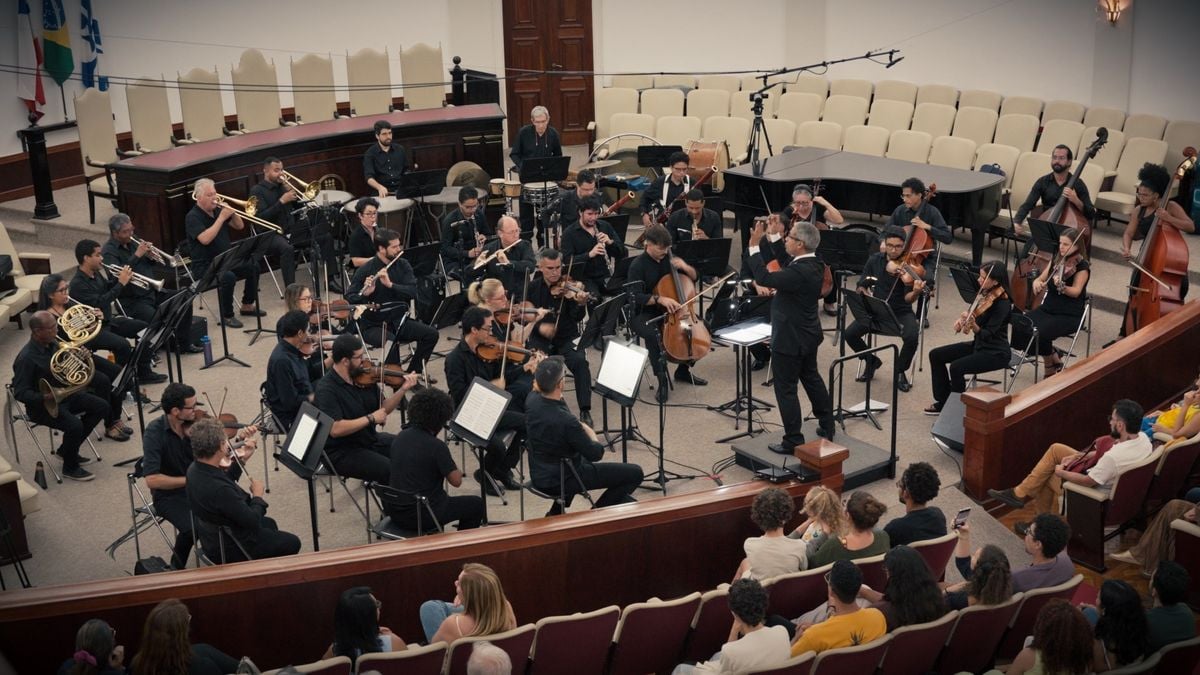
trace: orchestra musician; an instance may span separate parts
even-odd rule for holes
[[[440,252],[448,274],[459,279],[463,279],[463,268],[467,266],[479,256],[488,237],[494,236],[494,229],[487,223],[478,188],[467,184],[460,189],[457,199],[458,207],[444,215],[440,222]]]
[[[640,205],[643,226],[648,226],[652,224],[659,214],[669,209],[671,204],[675,203],[678,198],[691,190],[691,180],[687,173],[689,164],[689,157],[685,152],[679,151],[671,154],[668,158],[670,169],[669,174],[657,177],[642,194]]]
[[[627,255],[627,249],[612,226],[598,217],[603,209],[598,195],[593,194],[580,201],[579,222],[567,228],[562,235],[561,248],[565,274],[583,284],[592,301],[600,299],[608,281],[615,269],[616,261],[624,259]],[[581,350],[594,343],[601,347],[600,337],[614,334],[620,309],[616,302],[609,302],[590,316],[579,343]]]
[[[640,312],[630,319],[632,329],[642,338],[649,353],[651,365],[658,381],[657,399],[664,403],[669,397],[669,385],[661,344],[661,321],[655,321],[666,313],[679,311],[682,305],[673,298],[659,296],[654,290],[663,277],[671,274],[673,266],[679,273],[689,277],[694,281],[698,280],[698,272],[681,258],[670,255],[671,236],[664,226],[652,223],[645,231],[645,247],[643,253],[634,259],[629,269],[628,279],[630,283],[640,282],[640,286],[632,292],[632,300],[637,306]],[[675,381],[704,387],[709,382],[691,372],[690,363],[680,363],[675,372]]]
[[[270,243],[268,254],[278,256],[280,269],[285,285],[295,282],[296,271],[295,252],[289,238],[294,230],[293,204],[301,196],[283,180],[283,162],[276,157],[267,157],[263,164],[263,180],[250,189],[250,196],[257,200],[255,216],[278,226],[284,234],[263,231],[262,236],[267,237]]]
[[[585,169],[577,173],[575,189],[561,194],[557,202],[560,228],[564,231],[579,222],[580,216],[580,207],[583,201],[594,195],[597,195],[597,175],[592,169]]]
[[[386,483],[390,475],[390,452],[393,434],[377,431],[401,402],[405,393],[417,385],[418,375],[411,373],[406,376],[403,383],[394,393],[380,401],[381,394],[378,385],[359,386],[354,380],[363,373],[363,346],[358,337],[347,333],[335,338],[332,349],[333,364],[329,372],[315,384],[314,401],[317,408],[335,420],[325,449],[336,472],[341,476]]]
[[[149,278],[156,278],[156,264],[168,265],[170,261],[162,259],[160,255],[152,253],[152,243],[144,241],[135,244],[133,240],[135,229],[129,216],[123,213],[117,213],[109,219],[110,238],[106,241],[101,250],[103,264],[123,268],[129,266],[134,273]],[[158,306],[167,301],[176,292],[160,291],[126,283],[118,297],[125,314],[129,317],[150,324]],[[192,308],[190,302],[183,311],[175,328],[175,337],[182,353],[203,353],[202,344],[190,342],[190,330],[192,323]]]
[[[362,197],[355,204],[355,210],[359,225],[350,234],[347,244],[347,249],[350,267],[356,269],[367,263],[375,254],[374,240],[377,227],[379,201],[372,197]]]
[[[373,303],[382,307],[365,311],[358,321],[358,327],[366,342],[376,347],[382,346],[388,339],[395,338],[391,350],[384,358],[384,363],[399,363],[399,343],[413,341],[417,343],[408,366],[408,372],[423,373],[425,364],[436,346],[438,335],[437,330],[409,316],[409,304],[415,300],[417,292],[417,280],[411,264],[401,257],[403,248],[399,234],[391,230],[378,229],[374,240],[375,255],[357,270],[345,295],[346,300],[354,304]]]
[[[925,199],[926,187],[920,179],[911,176],[901,184],[902,204],[895,209],[884,226],[885,231],[889,228],[902,228],[911,225],[927,232],[932,239],[943,244],[953,243],[953,234],[939,210]]]
[[[721,238],[723,225],[721,217],[716,211],[705,208],[705,198],[703,192],[698,189],[692,189],[687,192],[684,198],[685,208],[675,210],[667,221],[666,226],[671,235],[673,243],[698,239],[714,239]]]
[[[822,223],[829,225],[840,225],[844,223],[844,216],[826,199],[817,193],[811,185],[801,183],[794,186],[792,194],[792,201],[783,211],[781,215],[784,222],[790,224],[800,221],[809,222],[815,225]],[[828,315],[837,316],[838,287],[834,286],[829,295],[825,296],[823,311]]]
[[[1038,277],[1034,279],[1032,289],[1035,296],[1045,294],[1044,299],[1039,306],[1027,314],[1037,332],[1036,353],[1043,358],[1045,375],[1050,376],[1062,370],[1063,364],[1053,346],[1053,340],[1074,333],[1085,310],[1087,294],[1086,290],[1090,277],[1090,264],[1084,256],[1078,230],[1067,228],[1059,235],[1058,255],[1051,265],[1045,265]],[[1019,346],[1027,343],[1031,336],[1026,333],[1023,324],[1019,330],[1014,324],[1013,341]]]
[[[393,142],[393,127],[387,120],[377,120],[373,126],[376,143],[372,144],[364,154],[363,163],[364,176],[369,187],[376,191],[378,197],[382,198],[396,193],[406,169],[406,154],[404,146]]]
[[[268,360],[265,387],[267,404],[280,429],[289,430],[302,404],[314,400],[312,373],[308,364],[315,358],[303,352],[308,337],[309,315],[302,310],[290,310],[281,316],[277,326],[279,339]]]
[[[530,115],[531,123],[520,128],[509,155],[514,165],[514,170],[519,174],[526,160],[562,156],[563,152],[558,131],[550,125],[550,114],[545,106],[538,105],[532,108]],[[535,224],[532,205],[527,202],[523,195],[520,210],[520,221],[521,237],[527,240],[532,240]]]
[[[495,315],[501,315],[507,317],[510,311],[510,296],[499,279],[485,279],[470,283],[466,292],[468,302],[473,305],[487,309]],[[507,336],[515,342],[524,343],[532,329],[532,323],[546,314],[548,310],[536,310],[513,306],[513,321],[497,321],[493,323],[493,336],[502,340]]]
[[[328,316],[316,311],[313,292],[307,285],[297,282],[286,287],[284,291],[285,312],[276,323],[276,336],[279,341],[283,339],[284,316],[294,311],[300,310],[308,320],[304,336],[308,341],[302,340],[298,346],[304,359],[310,382],[315,382],[323,376],[325,370],[333,364],[330,355],[332,337],[344,331],[337,328],[336,320],[332,325],[328,320]]]
[[[1165,209],[1158,206],[1162,196],[1168,189],[1171,181],[1170,172],[1161,165],[1146,163],[1138,173],[1139,184],[1136,190],[1137,207],[1131,216],[1122,238],[1122,255],[1126,259],[1133,259],[1132,242],[1145,239],[1156,216],[1160,224],[1175,228],[1182,232],[1191,233],[1196,231],[1196,225],[1181,206],[1176,201],[1169,201]]]
[[[53,374],[50,367],[51,359],[56,351],[58,325],[56,317],[43,309],[34,313],[29,319],[30,338],[13,363],[12,385],[14,398],[24,404],[25,413],[30,421],[62,432],[62,440],[54,454],[63,461],[62,475],[75,481],[91,481],[95,476],[80,466],[93,460],[80,456],[80,446],[102,419],[110,423],[119,416],[119,405],[115,417],[110,412],[109,394],[112,386],[109,377],[96,368],[90,386],[60,401],[57,417],[51,416],[45,406],[50,399],[39,390],[39,381],[45,379],[57,388],[64,385]]]
[[[524,284],[524,280],[532,271],[537,263],[533,246],[528,239],[522,239],[521,226],[513,216],[505,215],[500,218],[497,225],[498,238],[487,243],[483,248],[483,253],[489,255],[489,261],[477,270],[473,264],[466,275],[468,281],[483,278],[492,278],[500,280],[505,288],[515,296],[521,294]]]
[[[520,449],[525,429],[524,409],[526,400],[532,388],[532,374],[541,356],[533,353],[523,362],[501,356],[486,361],[480,354],[483,346],[499,344],[495,337],[493,314],[489,309],[473,305],[464,311],[461,321],[462,340],[445,358],[446,384],[455,406],[460,406],[476,376],[499,386],[513,395],[508,408],[500,419],[491,445],[486,449],[483,470],[505,489],[517,490],[521,487],[511,472],[520,460]],[[473,476],[489,494],[497,496],[490,481],[478,469]],[[511,446],[505,447],[498,442],[500,434],[511,430],[517,434]]]
[[[978,283],[980,288],[975,301],[954,323],[955,332],[974,333],[973,340],[945,345],[931,350],[928,356],[931,368],[931,379],[934,402],[923,410],[926,415],[938,415],[952,392],[965,392],[967,375],[1007,368],[1011,356],[1008,328],[1012,309],[1005,265],[999,261],[984,263],[979,272]]]
[[[224,204],[218,205],[215,184],[211,179],[201,178],[196,181],[192,195],[196,203],[186,216],[185,226],[190,245],[190,253],[192,261],[192,274],[197,281],[204,277],[213,259],[230,248],[231,244],[229,229],[245,230],[244,220],[231,208]],[[233,313],[233,295],[237,279],[245,279],[240,312],[242,316],[265,316],[265,312],[256,309],[259,270],[256,261],[247,261],[234,270],[225,272],[217,281],[221,320],[228,327],[237,329],[244,325]]]
[[[792,226],[783,241],[789,261],[779,272],[768,272],[767,265],[773,255],[759,247],[765,235],[765,225],[759,221],[750,232],[748,252],[755,283],[777,291],[771,303],[771,350],[773,354],[771,365],[774,389],[784,427],[784,434],[780,444],[771,444],[769,449],[780,454],[793,454],[796,447],[806,442],[802,429],[803,416],[798,395],[798,386],[802,384],[818,422],[817,434],[831,441],[835,433],[831,398],[817,366],[817,351],[824,338],[817,310],[824,270],[814,253],[820,241],[819,231],[811,223],[799,222]]]
[[[591,298],[580,282],[566,282],[563,254],[552,248],[543,248],[538,254],[538,274],[530,283],[525,300],[545,313],[536,318],[525,344],[548,355],[560,356],[573,377],[579,420],[590,427],[593,422],[590,413],[592,398],[592,383],[589,365],[582,344],[575,343],[580,334],[578,326],[584,315],[586,304]]]
[[[915,271],[897,263],[901,260],[905,239],[904,230],[892,229],[885,232],[885,252],[872,254],[866,263],[858,284],[858,292],[863,293],[870,291],[873,296],[887,303],[901,327],[902,346],[896,365],[896,376],[898,389],[905,392],[912,390],[907,377],[907,372],[918,347],[919,329],[918,320],[913,310],[913,303],[921,294],[925,286],[924,280],[913,276]],[[856,352],[865,351],[868,347],[863,337],[869,332],[869,324],[855,320],[844,332],[845,343]],[[866,360],[864,372],[856,380],[864,382],[873,378],[876,370],[883,364],[877,356],[871,355]]]
[[[1090,223],[1095,217],[1095,209],[1086,185],[1082,180],[1077,180],[1074,188],[1064,188],[1071,176],[1071,169],[1073,158],[1073,152],[1068,146],[1060,144],[1053,149],[1051,155],[1051,172],[1039,178],[1032,187],[1029,194],[1014,216],[1013,226],[1017,233],[1023,236],[1028,235],[1029,231],[1025,224],[1026,217],[1039,202],[1045,210],[1052,208],[1064,194],[1069,202],[1081,211]]]

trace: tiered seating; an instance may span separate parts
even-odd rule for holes
[[[930,165],[943,166],[965,170],[971,170],[976,156],[977,146],[973,140],[946,135],[936,137],[932,143],[928,161]]]
[[[980,107],[998,113],[1003,98],[1000,93],[986,90],[976,90],[964,90],[960,93],[959,100],[959,108],[970,107]]]
[[[1103,168],[1104,172],[1115,174],[1115,169],[1126,142],[1126,136],[1124,132],[1117,130],[1109,129],[1106,144],[1090,162]],[[1082,133],[1078,148],[1074,151],[1077,158],[1095,141],[1098,127],[1087,127]]]
[[[1064,483],[1064,507],[1068,523],[1071,527],[1071,539],[1068,549],[1073,561],[1103,573],[1105,569],[1103,548],[1106,540],[1121,533],[1128,523],[1141,515],[1143,505],[1163,451],[1158,448],[1146,459],[1126,468],[1113,482],[1111,490],[1107,492],[1073,483]]]
[[[917,131],[923,131],[930,134],[934,139],[944,136],[950,136],[957,110],[953,106],[934,102],[923,102],[916,105],[910,129]]]
[[[824,106],[822,120],[839,124],[843,130],[853,126],[864,124],[868,113],[868,100],[859,97],[845,95],[833,94],[826,101]]]
[[[915,103],[919,106],[924,103],[933,103],[955,107],[958,105],[959,93],[956,88],[948,85],[934,84],[928,84],[919,86]]]
[[[1078,147],[1084,128],[1084,124],[1055,119],[1044,126],[1036,147],[1036,151],[1050,155],[1054,147],[1061,144],[1073,149]]]
[[[1035,118],[1040,118],[1042,113],[1044,102],[1040,99],[1023,96],[1011,96],[1004,98],[999,111],[1001,117],[1011,114],[1022,114],[1029,115]]]
[[[1112,108],[1094,107],[1087,110],[1082,123],[1086,126],[1105,127],[1111,129],[1121,129],[1125,123],[1126,115],[1124,111]]]
[[[994,110],[976,106],[961,106],[956,115],[953,129],[951,135],[972,140],[979,146],[993,141],[995,129],[998,117]]]
[[[932,138],[928,133],[903,129],[893,131],[890,138],[887,151],[885,157],[923,163],[928,161],[932,142]]]
[[[874,156],[883,157],[887,150],[889,139],[889,133],[885,128],[863,125],[854,125],[845,129],[842,148],[844,151]]]
[[[890,80],[883,80],[875,84],[875,93],[874,97],[876,101],[883,100],[893,100],[907,103],[911,106],[915,106],[918,90],[917,85],[909,82]]]
[[[907,102],[885,99],[877,99],[871,105],[867,125],[885,128],[890,132],[909,129],[914,111],[913,104]]]
[[[706,120],[710,117],[728,117],[730,113],[730,92],[719,89],[695,89],[687,94],[685,111],[688,116]]]
[[[997,122],[994,137],[994,143],[1012,146],[1023,152],[1033,151],[1039,127],[1039,121],[1037,117],[1029,114],[1014,113],[1001,115]]]
[[[1123,128],[1125,136],[1130,139],[1135,138],[1148,138],[1156,140],[1161,140],[1165,131],[1167,120],[1157,115],[1145,114],[1135,114],[1127,117]]]
[[[1058,100],[1047,103],[1042,115],[1042,123],[1044,124],[1050,121],[1060,119],[1075,122],[1082,122],[1085,111],[1085,106],[1077,102]]]
[[[666,116],[679,116],[684,114],[684,105],[685,97],[682,91],[675,89],[664,89],[654,88],[642,92],[640,112],[655,118]]]
[[[873,85],[870,81],[859,79],[850,79],[835,79],[830,81],[829,86],[829,96],[848,96],[860,98],[869,103],[872,99]]]

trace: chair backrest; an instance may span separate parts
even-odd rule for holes
[[[892,131],[885,157],[923,163],[928,162],[932,139],[929,134],[921,131],[913,131],[905,129]]]
[[[990,110],[998,113],[1002,100],[1002,95],[997,92],[985,90],[971,89],[973,90],[963,90],[959,96],[959,106],[960,110],[965,107],[978,107]]]
[[[1043,607],[1051,600],[1057,598],[1070,600],[1078,586],[1083,580],[1083,576],[1078,574],[1069,580],[1059,585],[1034,589],[1024,592],[1017,610],[1010,622],[1009,627],[999,645],[996,654],[997,659],[1012,660],[1023,647],[1025,638],[1032,633],[1038,615]]]
[[[1038,178],[1048,172],[1051,157],[1048,153],[1025,152],[1020,154],[1015,166],[1011,188],[1013,199],[1019,202],[1024,200],[1029,193]]]
[[[1003,114],[998,119],[993,142],[1013,146],[1024,152],[1033,150],[1039,127],[1039,121],[1037,117],[1027,114]]]
[[[731,158],[736,158],[743,155],[748,144],[751,122],[743,118],[736,118],[717,116],[713,116],[705,119],[703,123],[703,138],[707,141],[719,141],[724,140],[728,146]]]
[[[885,553],[877,555],[852,561],[858,566],[862,575],[863,583],[874,589],[882,589],[886,587],[887,581],[887,573],[884,564]]]
[[[844,78],[830,81],[830,96],[840,95],[856,97],[862,99],[867,102],[871,101],[873,89],[873,83],[867,80]]]
[[[749,92],[741,91],[731,93],[729,116],[754,120],[753,105]],[[776,113],[776,109],[779,99],[783,94],[775,89],[768,98],[763,100],[763,114],[765,120]]]
[[[96,88],[87,88],[83,93],[75,97],[74,102],[80,140],[80,151],[84,161],[84,175],[90,177],[103,174],[105,170],[87,165],[88,161],[99,163],[109,163],[118,161],[115,125],[109,92],[103,92]]]
[[[135,150],[147,152],[164,150],[173,147],[172,140],[174,136],[165,81],[161,79],[155,80],[141,80],[142,84],[127,84],[126,95],[132,138]]]
[[[396,652],[364,654],[357,659],[355,672],[364,673],[373,671],[383,675],[440,675],[443,669],[447,648],[446,642],[438,642],[430,645],[422,646],[411,645],[408,649]]]
[[[1015,174],[1015,169],[1021,152],[1015,147],[992,143],[988,143],[977,147],[973,168],[977,170],[982,166],[988,164],[998,164],[1005,172],[1005,188],[1011,188]]]
[[[1126,117],[1125,111],[1113,108],[1097,107],[1087,109],[1082,123],[1087,127],[1105,127],[1111,130],[1123,128]]]
[[[331,56],[322,56],[310,53],[298,59],[291,60],[290,66],[293,89],[293,105],[297,120],[301,122],[313,122],[332,119],[336,116],[337,108],[336,98],[334,94],[334,80]]]
[[[685,111],[688,116],[704,119],[715,116],[729,116],[730,110],[730,92],[720,89],[694,89],[687,94]]]
[[[1098,163],[1089,162],[1084,168],[1080,180],[1086,185],[1090,195],[1098,194],[1102,186],[1105,175],[1105,168]],[[1072,171],[1078,170],[1078,161],[1074,161]]]
[[[665,116],[657,119],[655,126],[654,137],[661,143],[665,145],[674,145],[685,146],[689,140],[701,138],[702,123],[700,118],[680,116]]]
[[[1078,147],[1084,128],[1084,124],[1060,120],[1054,120],[1044,125],[1035,151],[1050,154],[1055,146],[1061,144],[1073,149]]]
[[[793,121],[782,119],[764,118],[764,128],[770,143],[770,152],[764,142],[760,150],[760,157],[773,156],[782,153],[785,146],[792,145],[796,132],[797,126]]]
[[[1058,119],[1076,122],[1082,122],[1086,109],[1083,104],[1071,101],[1060,100],[1048,101],[1042,113],[1042,124]]]
[[[641,92],[640,112],[654,117],[673,116],[682,116],[684,112],[684,93],[677,89],[649,89]]]
[[[914,111],[913,103],[886,99],[878,99],[871,105],[868,120],[868,125],[886,128],[890,132],[909,129]]]
[[[614,87],[629,88],[637,90],[643,90],[653,88],[653,77],[650,75],[612,75],[610,78],[610,86]]]
[[[1112,190],[1119,193],[1131,194],[1135,192],[1137,184],[1137,174],[1144,164],[1148,162],[1162,164],[1167,155],[1169,144],[1165,141],[1146,138],[1128,138],[1116,168],[1117,175]]]
[[[779,97],[776,112],[776,118],[790,120],[798,126],[807,121],[815,121],[820,119],[822,105],[825,99],[810,92],[788,92]]]
[[[918,87],[916,99],[916,104],[919,106],[924,103],[934,103],[956,107],[958,103],[959,95],[958,89],[950,85],[936,84],[926,84]]]
[[[730,628],[730,613],[728,599],[728,588],[720,588],[704,592],[696,612],[681,661],[705,661],[715,654],[727,640]],[[799,615],[784,615],[790,617]]]
[[[1177,496],[1189,477],[1197,457],[1200,453],[1200,433],[1194,436],[1164,445],[1163,451],[1148,498],[1150,502],[1164,502]]]
[[[829,82],[825,77],[806,73],[798,75],[794,81],[786,85],[786,92],[809,93],[817,95],[823,101],[829,96]]]
[[[949,136],[953,127],[956,111],[953,106],[934,102],[923,102],[916,105],[910,128],[916,131],[923,131],[930,134],[935,139],[942,136]]]
[[[836,150],[841,149],[841,143],[842,129],[841,125],[833,122],[817,121],[802,122],[797,128],[796,141],[797,146],[822,148]]]
[[[832,567],[832,563],[820,567],[776,576],[763,583],[768,587],[770,600],[768,613],[791,618],[797,617],[815,608],[828,599],[828,585],[823,577]]]
[[[234,97],[238,118],[239,128],[247,132],[251,132],[272,129],[280,126],[281,110],[276,71],[273,61],[268,61],[261,51],[251,48],[243,51],[237,65],[232,67],[231,76],[234,86]]]
[[[891,641],[880,665],[879,675],[922,675],[932,670],[957,621],[958,612],[952,609],[939,619],[927,623],[904,626],[891,632]]]
[[[349,675],[352,671],[351,660],[344,655],[296,666],[293,666],[295,672],[310,675]],[[263,675],[277,675],[281,669],[266,671]]]
[[[942,166],[966,170],[970,170],[976,155],[976,143],[971,139],[948,136],[937,136],[932,144],[928,161],[930,165]]]
[[[1158,672],[1161,673],[1186,673],[1190,671],[1186,670],[1178,670],[1160,669],[1161,656],[1158,652],[1150,655],[1139,661],[1126,666],[1105,671],[1106,675],[1141,675]]]
[[[960,611],[953,631],[942,652],[938,667],[938,673],[951,674],[965,671],[975,673],[984,671],[992,664],[994,652],[1017,609],[1022,595],[1018,593],[1006,602],[996,605],[976,605]]]
[[[187,138],[197,141],[212,140],[223,137],[226,124],[218,76],[215,68],[211,71],[200,68],[194,68],[185,74],[177,76],[183,126]]]
[[[1032,116],[1036,119],[1040,119],[1043,109],[1044,103],[1042,99],[1023,96],[1010,96],[1004,98],[998,114],[1002,117],[1008,114],[1024,114]]]
[[[1200,121],[1173,120],[1168,123],[1164,132],[1163,139],[1168,145],[1165,155],[1165,160],[1170,172],[1183,160],[1183,150],[1188,146],[1200,148]]]
[[[596,137],[602,139],[610,136],[611,119],[612,115],[618,113],[638,113],[639,96],[637,90],[629,88],[617,88],[602,88],[595,91],[595,111]]]
[[[542,618],[536,624],[536,631],[530,654],[531,661],[528,675],[570,672],[585,675],[589,674],[602,675],[621,610],[618,606],[612,605],[592,612]],[[726,609],[725,624],[729,623],[729,615]]]
[[[610,135],[615,135],[629,133],[643,134],[652,138],[655,130],[655,120],[651,115],[635,113],[618,113],[611,116],[610,124]],[[634,148],[647,143],[642,139],[632,138],[630,139],[623,139],[616,144],[614,150],[629,147]]]
[[[886,128],[862,125],[854,125],[846,128],[843,141],[843,147],[844,151],[880,157],[884,156],[888,147],[889,133]]]
[[[1117,130],[1109,129],[1107,141],[1097,154],[1095,158],[1089,161],[1089,165],[1094,164],[1102,167],[1104,171],[1114,171],[1121,155],[1127,138],[1124,132]],[[1078,148],[1074,151],[1077,159],[1096,139],[1097,127],[1088,127],[1082,133]]]
[[[1172,643],[1161,648],[1158,653],[1159,657],[1158,672],[1165,674],[1172,673],[1194,673],[1197,666],[1200,662],[1200,636],[1188,640]]]
[[[386,113],[390,111],[393,104],[389,55],[386,47],[381,51],[365,47],[351,54],[347,52],[347,76],[350,106],[354,114],[363,116]]]
[[[929,568],[935,579],[941,579],[944,575],[947,566],[953,553],[958,538],[956,532],[950,531],[945,536],[914,542],[909,545],[920,554]]]
[[[1105,525],[1110,526],[1122,524],[1138,516],[1145,501],[1157,467],[1163,453],[1160,447],[1146,458],[1122,471],[1113,481],[1110,494],[1110,502],[1105,514]]]
[[[717,89],[724,90],[733,94],[740,91],[740,82],[737,77],[730,75],[704,75],[697,78],[697,89]]]
[[[958,108],[952,132],[953,136],[969,138],[975,141],[977,145],[981,145],[993,142],[994,132],[998,117],[995,111],[975,106],[966,106]]]
[[[822,120],[840,124],[843,129],[853,126],[864,124],[868,111],[868,99],[842,94],[833,94],[826,101],[823,111]]]
[[[1128,138],[1150,138],[1156,140],[1162,140],[1167,123],[1165,118],[1156,115],[1144,114],[1129,115],[1126,119],[1122,130]]]
[[[403,91],[405,109],[414,110],[440,108],[446,106],[445,93],[445,82],[449,76],[444,64],[440,42],[435,47],[421,42],[401,49],[401,80],[404,86]],[[530,111],[509,112],[523,119]]]
[[[487,636],[476,636],[460,638],[451,644],[447,656],[446,675],[467,675],[467,663],[471,655],[475,643],[485,641],[504,651],[509,655],[513,668],[513,672],[525,672],[535,634],[535,624],[527,624],[506,632]]]
[[[894,100],[908,103],[911,106],[915,105],[918,89],[915,83],[893,80],[883,80],[875,83],[874,96],[874,101],[885,100]]]
[[[846,673],[874,673],[889,648],[892,636],[886,635],[868,643],[820,652],[814,660],[810,674],[840,675]]]
[[[653,78],[653,87],[658,89],[669,88],[676,88],[682,90],[690,90],[696,88],[696,78],[691,75],[655,75]]]
[[[627,605],[623,611],[613,639],[614,643],[609,672],[613,675],[630,675],[669,670],[678,662],[687,635],[701,599],[701,594],[696,592],[683,597],[668,601],[652,601]]]
[[[810,651],[796,657],[792,657],[782,664],[778,666],[750,671],[746,671],[745,675],[809,675],[816,657],[816,653]]]

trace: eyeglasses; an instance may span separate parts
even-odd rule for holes
[[[1136,192],[1136,196],[1142,198],[1148,198],[1152,196],[1152,193],[1144,191],[1138,191]]]
[[[361,215],[365,218],[374,218],[378,216],[378,212],[370,211],[364,211]]]
[[[827,571],[823,576],[824,581],[828,584],[831,584],[831,571]]]
[[[313,296],[311,295],[303,295],[305,296],[301,296],[297,299],[300,301],[309,301],[313,300]]]

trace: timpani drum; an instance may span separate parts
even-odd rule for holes
[[[730,166],[729,152],[727,144],[724,140],[711,142],[691,140],[684,148],[689,158],[688,174],[692,181],[697,181],[715,165],[720,172],[710,178],[708,182],[712,185],[713,190],[718,192],[723,190],[724,184],[723,174]]]
[[[409,211],[413,206],[415,202],[411,199],[392,196],[380,197],[369,195],[374,197],[379,202],[377,226],[382,228],[389,229],[402,233],[406,231],[409,215]],[[353,199],[343,207],[353,224],[358,225],[356,206],[359,199]]]

